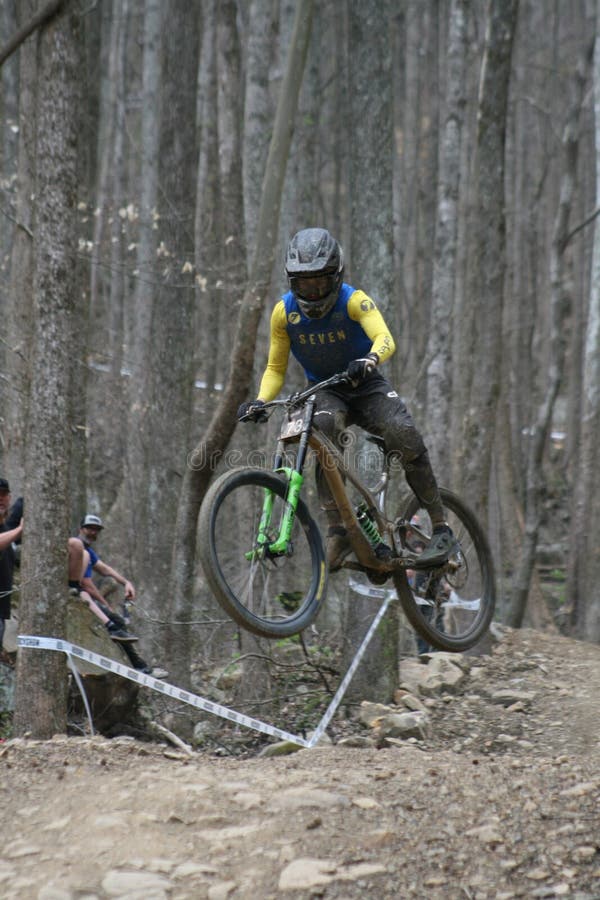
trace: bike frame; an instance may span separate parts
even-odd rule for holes
[[[346,491],[345,480],[349,481],[361,495],[382,536],[387,535],[391,543],[395,544],[393,531],[396,523],[389,522],[385,517],[383,497],[388,478],[387,462],[380,482],[373,491],[365,487],[345,462],[339,451],[324,433],[313,422],[316,400],[315,395],[318,390],[347,382],[347,377],[336,375],[285,400],[268,402],[262,409],[283,406],[288,409],[288,421],[282,429],[277,447],[274,471],[285,475],[288,482],[285,510],[280,521],[275,542],[269,539],[273,506],[273,493],[266,488],[257,541],[259,546],[245,555],[250,560],[285,555],[291,546],[291,532],[303,482],[303,470],[308,448],[313,450],[322,469],[359,563],[358,568],[389,572],[395,569],[407,569],[414,560],[412,553],[383,561],[377,557],[359,522],[355,511]],[[283,466],[284,446],[290,443],[299,444],[294,468]],[[290,416],[294,409],[298,409],[298,415],[295,419]],[[377,494],[380,498],[380,504],[376,499]]]

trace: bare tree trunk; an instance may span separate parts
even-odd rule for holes
[[[525,505],[525,523],[521,555],[514,577],[508,624],[514,627],[522,626],[535,561],[540,524],[542,491],[545,486],[542,466],[556,399],[564,377],[566,343],[565,325],[571,306],[567,274],[565,270],[565,252],[567,247],[570,215],[576,183],[582,106],[587,78],[587,64],[582,61],[576,74],[575,94],[563,138],[565,153],[565,168],[562,180],[560,201],[556,219],[550,259],[551,307],[550,357],[546,381],[546,393],[540,403],[535,423],[529,435]]]
[[[32,339],[33,317],[33,234],[35,183],[35,113],[38,87],[37,68],[37,34],[21,48],[19,76],[19,121],[18,180],[16,200],[16,225],[12,246],[10,271],[11,275],[8,291],[8,311],[4,335],[5,341],[7,387],[5,393],[6,400],[2,433],[4,469],[14,481],[23,469],[26,425],[30,395],[29,349]],[[33,14],[33,0],[26,0],[19,6],[19,13],[24,19]]]
[[[271,5],[260,0],[251,0],[249,7],[249,21],[247,35],[247,58],[244,115],[244,165],[243,169],[244,183],[243,191],[245,228],[249,260],[254,248],[254,237],[258,221],[262,186],[268,152],[272,114],[269,90],[269,76],[272,47],[272,24],[273,13]]]
[[[267,164],[251,273],[240,307],[231,355],[230,373],[219,405],[215,411],[203,439],[189,456],[180,497],[174,539],[168,617],[171,622],[185,622],[191,620],[197,520],[199,509],[217,461],[227,445],[235,427],[237,406],[247,396],[251,378],[256,336],[265,296],[269,288],[273,264],[282,188],[292,135],[295,113],[310,34],[314,0],[299,0],[293,38],[289,49],[286,76],[280,93]],[[191,639],[188,627],[172,627],[169,641],[170,657],[179,683],[188,684],[190,675]]]
[[[77,343],[78,419],[73,454],[73,469],[81,490],[78,508],[79,518],[90,500],[96,509],[105,510],[114,502],[123,479],[127,432],[126,427],[115,427],[115,423],[127,422],[124,400],[125,387],[122,374],[125,335],[124,316],[127,229],[130,223],[123,207],[133,208],[126,196],[128,176],[127,137],[131,130],[126,114],[127,96],[136,92],[131,79],[133,67],[128,70],[128,52],[132,28],[132,12],[130,0],[122,0],[113,7],[110,34],[110,51],[108,55],[110,105],[103,108],[100,123],[107,141],[99,146],[101,178],[95,223],[102,222],[93,251],[95,257],[90,280],[90,296],[94,295],[94,305],[78,308],[81,339]],[[99,376],[97,369],[88,367],[88,359],[94,366],[101,363],[105,374]],[[94,409],[93,421],[86,423],[87,411]]]
[[[419,56],[421,44],[421,23],[423,4],[410,4],[404,7],[404,55],[405,59],[404,76],[404,105],[402,127],[402,214],[401,247],[402,259],[401,276],[406,307],[405,326],[400,332],[401,350],[407,371],[414,371],[418,369],[415,335],[418,330],[415,309],[418,303],[418,289],[416,251],[417,244],[418,167],[420,108],[419,73]]]
[[[9,311],[10,291],[10,260],[15,228],[16,212],[18,158],[18,141],[17,132],[19,101],[19,59],[15,57],[2,67],[0,74],[0,115],[3,126],[0,142],[0,171],[2,175],[3,190],[0,205],[0,320],[6,323]],[[0,5],[0,39],[3,43],[7,36],[17,31],[15,1],[9,0]],[[7,355],[11,354],[10,343],[6,342],[6,329],[0,341],[0,380],[7,383]],[[6,472],[10,471],[4,461],[4,447],[6,406],[0,418],[0,468]]]
[[[113,147],[115,124],[114,118],[117,105],[117,93],[119,86],[114,75],[116,71],[120,31],[119,0],[113,0],[111,9],[108,4],[102,7],[103,19],[103,38],[108,37],[107,76],[101,81],[98,132],[98,152],[99,168],[97,184],[96,209],[92,242],[93,260],[90,283],[90,301],[91,327],[96,326],[101,319],[103,311],[100,307],[101,294],[103,290],[105,273],[100,263],[103,253],[103,243],[106,226],[111,211],[109,206],[110,186],[112,175],[111,163],[112,157],[109,148]]]
[[[217,251],[220,262],[220,273],[213,300],[212,314],[219,318],[219,334],[225,336],[229,331],[229,323],[235,312],[235,303],[239,302],[240,286],[245,282],[247,270],[245,243],[242,174],[242,143],[241,139],[242,109],[241,105],[242,89],[240,47],[236,21],[237,11],[235,0],[219,0],[217,16],[217,61],[218,79],[217,83],[218,111],[220,195],[219,199],[220,223],[220,244]],[[218,354],[217,358],[219,365],[218,374],[223,381],[229,361],[224,354]]]
[[[215,0],[208,0],[205,4],[206,15],[203,22],[202,42],[199,62],[197,115],[199,147],[196,195],[195,228],[196,308],[199,342],[197,369],[205,384],[202,407],[203,415],[208,415],[212,409],[212,393],[216,380],[219,339],[219,316],[209,314],[216,303],[216,283],[219,276],[217,248],[220,237],[219,199],[218,128],[216,43],[216,11]]]
[[[158,265],[156,252],[158,240],[157,230],[159,182],[159,155],[161,123],[160,87],[163,13],[161,0],[145,0],[143,34],[140,190],[139,211],[139,236],[136,258],[137,277],[133,298],[133,311],[130,343],[127,362],[131,375],[127,383],[128,417],[124,475],[118,498],[111,514],[111,521],[124,527],[126,535],[125,551],[136,568],[144,553],[144,542],[148,529],[148,511],[146,503],[141,500],[145,475],[152,411],[148,394],[148,372],[152,364],[151,337]]]
[[[352,0],[349,5],[349,44],[351,113],[352,131],[357,134],[363,131],[371,136],[369,140],[353,142],[351,152],[351,181],[355,187],[352,196],[350,255],[353,284],[372,296],[384,314],[390,309],[393,296],[392,222],[393,218],[392,185],[392,92],[391,75],[390,4],[365,0]],[[395,604],[386,615],[365,654],[360,668],[353,678],[351,689],[353,695],[372,700],[389,700],[398,684],[398,613]],[[349,664],[377,610],[377,604],[371,600],[354,596],[344,607],[344,660]],[[364,34],[369,34],[369,41],[365,43]]]
[[[444,483],[448,476],[440,474],[449,472],[450,451],[451,345],[451,324],[454,305],[458,230],[458,209],[463,121],[466,103],[465,80],[468,0],[451,0],[447,71],[445,75],[446,93],[439,156],[439,171],[430,328],[427,350],[427,419],[433,438],[427,442],[434,470]]]
[[[241,127],[243,119],[241,104],[243,85],[241,74],[241,50],[237,25],[237,7],[236,2],[219,2],[217,54],[218,58],[218,100],[221,234],[221,274],[216,299],[219,321],[220,346],[227,341],[230,330],[230,323],[240,299],[240,286],[245,283],[248,269],[244,223],[249,211],[244,206],[244,196],[242,184],[242,142]],[[258,695],[270,694],[270,676],[265,654],[260,653],[260,642],[255,636],[242,632],[240,636],[240,648],[244,656],[243,677],[236,691],[236,702],[254,701]],[[252,193],[256,198],[256,189],[260,193],[266,159],[268,129],[265,130],[257,149],[258,153],[254,171],[257,176],[256,165],[262,165],[257,187]],[[265,58],[261,62],[262,72],[270,60],[263,38],[262,51]],[[223,381],[228,360],[223,357],[219,360],[221,367],[221,380]],[[259,210],[258,204],[252,215],[252,226],[256,229]],[[263,4],[269,19],[271,12],[267,5]],[[248,148],[248,141],[244,141],[244,149]],[[247,73],[246,87],[250,86]]]
[[[66,547],[69,530],[69,425],[74,384],[72,366],[76,225],[79,50],[76,4],[68,3],[64,14],[54,20],[40,35],[36,159],[40,162],[36,175],[37,218],[35,227],[34,336],[31,350],[32,392],[27,442],[25,508],[27,522],[24,535],[21,612],[22,629],[26,633],[60,637],[64,632],[66,589]],[[48,738],[66,729],[66,668],[63,654],[43,651],[19,651],[14,726],[17,736],[29,732],[33,738]]]
[[[192,330],[194,299],[192,262],[194,258],[193,232],[196,164],[194,102],[198,55],[198,21],[183,0],[171,0],[162,13],[169,17],[169,27],[163,31],[163,113],[161,124],[159,154],[159,235],[164,247],[158,260],[160,267],[159,282],[152,294],[152,320],[147,371],[142,376],[146,382],[146,418],[144,422],[145,457],[144,467],[134,475],[140,489],[136,496],[145,498],[148,532],[141,536],[143,543],[142,558],[138,558],[139,580],[160,616],[170,593],[170,547],[164,536],[173,534],[186,460],[193,385],[194,335]]]
[[[322,209],[322,184],[328,179],[316,170],[316,157],[320,144],[318,132],[323,107],[325,103],[320,76],[321,65],[329,61],[322,48],[328,47],[331,36],[328,30],[327,13],[320,17],[320,29],[314,31],[310,42],[296,117],[294,149],[288,164],[281,210],[278,247],[282,255],[292,235],[301,229],[315,223],[325,223],[333,231],[333,216],[326,217]],[[280,46],[287,47],[294,19],[294,10],[289,3],[283,3],[280,15]],[[275,276],[285,291],[283,271],[276,268]],[[265,339],[268,335],[270,324],[269,317],[265,316],[263,324]],[[341,50],[336,55],[338,64],[342,55]],[[336,27],[340,29],[340,21],[336,16]],[[340,35],[338,39],[340,46],[343,40]]]
[[[597,590],[600,576],[600,552],[598,538],[600,526],[600,507],[597,500],[597,465],[600,436],[600,225],[597,217],[595,222],[591,282],[584,353],[581,439],[578,463],[575,474],[575,510],[570,547],[567,585],[571,606],[571,622],[574,633],[583,638],[596,642],[600,641],[600,601]],[[596,4],[596,35],[594,55],[593,95],[594,99],[596,173],[596,209],[600,208],[600,2]]]
[[[456,358],[455,364],[470,372],[471,384],[465,386],[468,402],[465,408],[463,442],[454,454],[458,461],[454,482],[485,522],[487,515],[491,460],[500,378],[501,344],[498,338],[501,332],[504,285],[505,255],[504,151],[513,40],[517,20],[518,0],[490,0],[479,97],[477,142],[474,169],[474,200],[470,231],[471,241],[468,258],[467,305],[460,325],[471,342],[466,354]],[[463,417],[454,416],[454,421],[461,422]],[[456,403],[465,404],[462,395]]]
[[[194,379],[194,289],[193,285],[195,172],[195,97],[198,66],[199,16],[182,0],[171,0],[167,3],[148,3],[145,9],[143,87],[146,104],[141,121],[145,143],[142,161],[143,180],[141,241],[139,249],[140,275],[135,297],[138,320],[134,320],[130,387],[126,474],[110,514],[111,532],[121,536],[121,547],[106,540],[117,568],[124,566],[136,581],[140,608],[147,611],[146,621],[138,619],[135,626],[150,654],[163,656],[165,642],[161,629],[171,589],[169,572],[171,545],[185,463]]]

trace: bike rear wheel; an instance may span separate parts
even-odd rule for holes
[[[492,558],[487,539],[474,513],[458,496],[442,488],[440,493],[446,512],[446,518],[461,547],[444,567],[417,571],[409,578],[403,570],[394,574],[394,585],[405,614],[419,636],[417,642],[420,653],[432,648],[457,652],[470,648],[482,638],[491,623],[495,606],[495,578]],[[407,534],[405,544],[411,550],[425,549],[432,531],[429,517],[415,497],[404,513],[404,520],[415,525]]]
[[[327,571],[321,535],[305,504],[299,499],[293,524],[291,540],[286,555],[272,555],[260,551],[259,532],[266,492],[271,492],[273,504],[267,536],[270,543],[277,539],[281,519],[288,505],[286,501],[287,481],[275,474],[256,469],[239,469],[227,473],[218,478],[208,491],[202,505],[199,520],[200,555],[207,581],[220,605],[237,624],[256,635],[277,639],[299,633],[314,621],[326,593]]]

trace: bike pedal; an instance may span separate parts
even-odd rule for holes
[[[406,568],[414,568],[414,562],[418,559],[418,555],[406,549],[402,551],[400,558],[405,562]]]

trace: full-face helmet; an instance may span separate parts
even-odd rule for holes
[[[299,231],[291,240],[286,251],[286,268],[290,289],[294,294],[303,314],[311,318],[322,318],[329,312],[336,302],[342,282],[344,265],[343,249],[325,228],[310,228]]]

